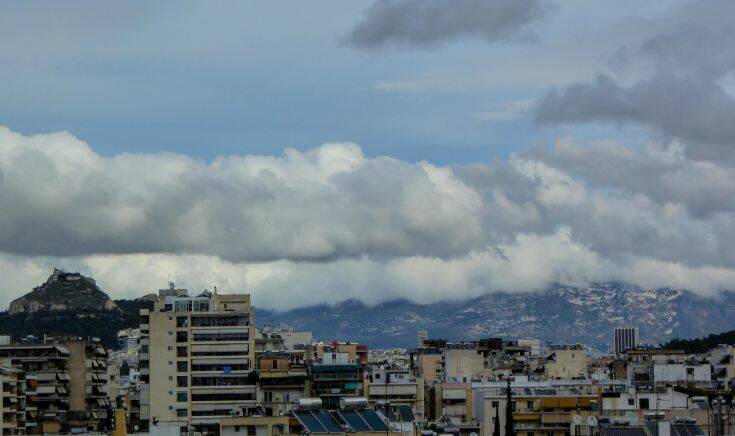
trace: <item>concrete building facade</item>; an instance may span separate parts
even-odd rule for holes
[[[237,415],[245,408],[255,405],[256,397],[253,312],[248,294],[222,295],[206,291],[192,298],[182,290],[162,290],[152,310],[141,309],[141,348],[140,355],[141,421],[154,425],[164,423],[182,428],[217,429],[220,418]]]

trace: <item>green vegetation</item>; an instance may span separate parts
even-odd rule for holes
[[[90,336],[99,337],[107,348],[117,348],[117,330],[139,326],[139,309],[150,307],[150,302],[135,300],[115,300],[119,310],[111,310],[84,308],[80,309],[60,311],[50,311],[46,310],[33,313],[21,313],[11,314],[7,312],[0,312],[0,334],[9,335],[15,340],[31,335],[39,337],[45,335],[73,335],[86,337]]]
[[[674,339],[667,343],[662,344],[662,348],[669,349],[680,349],[689,354],[703,353],[722,344],[735,345],[735,330],[717,334],[712,334],[706,337],[693,339]]]

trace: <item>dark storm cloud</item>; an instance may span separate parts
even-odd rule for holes
[[[735,70],[735,3],[728,1],[703,1],[690,4],[670,15],[663,21],[652,25],[657,30],[632,47],[621,47],[614,61],[616,67],[624,72],[641,67],[650,73],[626,86],[611,74],[601,74],[592,83],[576,83],[562,89],[551,90],[537,102],[534,118],[541,123],[570,123],[604,121],[619,124],[635,124],[649,126],[666,136],[680,138],[688,143],[687,152],[691,157],[702,159],[732,159],[735,134],[735,102],[720,82]]]
[[[480,38],[490,42],[518,38],[529,38],[533,34],[526,28],[529,24],[543,16],[550,9],[550,4],[541,0],[378,0],[364,13],[364,19],[352,29],[346,37],[346,41],[353,46],[365,48],[392,45],[407,45],[426,46],[464,37]]]

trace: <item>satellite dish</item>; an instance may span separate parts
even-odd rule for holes
[[[592,427],[596,427],[598,423],[598,420],[596,416],[592,415],[591,415],[587,418],[587,422],[588,426]]]
[[[636,427],[639,423],[639,420],[637,414],[633,412],[630,411],[626,413],[626,418],[629,420],[630,426]]]
[[[578,426],[582,424],[583,420],[581,416],[575,414],[572,419],[574,425]]]

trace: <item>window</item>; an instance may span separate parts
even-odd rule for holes
[[[170,345],[168,348],[168,351],[172,351],[173,349],[172,345],[171,347]]]
[[[635,402],[633,398],[629,398],[627,401],[629,406],[634,406]]]
[[[188,385],[188,376],[177,376],[177,387],[187,387]]]
[[[179,417],[187,417],[188,413],[188,410],[186,409],[176,409],[176,416]]]
[[[188,357],[188,350],[186,346],[178,346],[177,349],[177,357]]]
[[[178,392],[177,395],[177,402],[187,402],[188,400],[188,392]]]
[[[251,425],[247,426],[247,432],[248,436],[255,436],[256,434],[256,427]]]
[[[177,361],[177,372],[187,372],[188,370],[188,361]]]
[[[183,342],[188,342],[188,333],[185,331],[178,331],[176,337],[176,341],[180,343]]]
[[[197,312],[205,312],[209,311],[209,300],[195,300],[194,303],[194,311]]]
[[[170,366],[173,365],[173,361],[168,361],[168,363]]]
[[[170,336],[173,335],[173,331],[168,331],[168,335]]]
[[[272,402],[273,400],[273,392],[269,391],[265,391],[264,394],[264,402]]]
[[[639,408],[642,410],[648,410],[650,406],[649,405],[649,399],[647,398],[640,398],[639,401]]]
[[[192,308],[192,304],[191,300],[179,300],[174,302],[174,310],[177,312],[190,312]]]
[[[177,324],[177,328],[184,328],[188,326],[188,317],[184,316],[180,316],[176,318]]]

